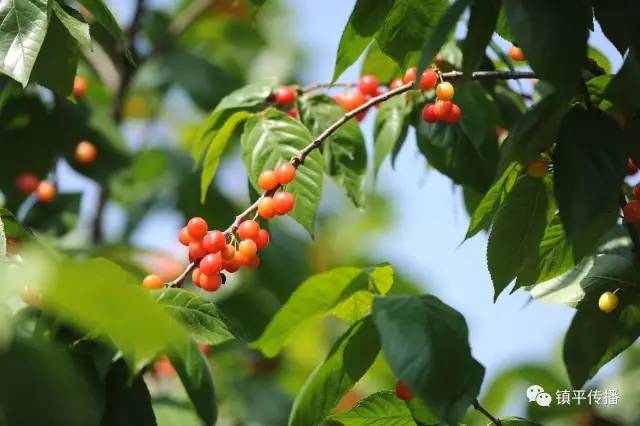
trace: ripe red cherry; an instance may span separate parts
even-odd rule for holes
[[[80,141],[76,146],[75,153],[75,157],[78,163],[85,165],[89,165],[95,162],[97,158],[97,150],[96,146],[92,143],[88,141]]]
[[[232,260],[234,256],[236,251],[234,246],[231,244],[227,244],[223,250],[222,249],[221,254],[223,261],[228,261]]]
[[[157,289],[162,288],[163,284],[161,277],[155,274],[151,274],[146,276],[143,280],[143,287],[146,289]]]
[[[274,201],[274,207],[276,211],[279,215],[284,215],[288,213],[293,209],[295,204],[295,199],[292,193],[284,191],[276,193],[273,197]]]
[[[254,240],[256,244],[258,252],[259,251],[264,249],[268,246],[270,239],[270,235],[268,231],[264,229],[260,229],[260,230]]]
[[[37,187],[36,192],[36,196],[39,201],[45,203],[49,203],[53,201],[56,195],[57,191],[55,186],[52,182],[44,180],[40,182]]]
[[[403,78],[403,82],[406,84],[415,81],[417,74],[417,68],[415,67],[411,67],[407,69]]]
[[[258,255],[254,255],[252,256],[247,257],[246,264],[247,267],[251,269],[257,269],[260,263],[260,259]]]
[[[278,186],[278,180],[274,171],[270,170],[264,170],[260,175],[258,179],[258,184],[263,190],[268,191],[273,189]]]
[[[199,268],[195,268],[192,273],[192,281],[195,285],[199,287],[200,285],[200,279],[202,275],[200,270]]]
[[[636,223],[640,222],[640,200],[631,200],[624,206],[623,211],[624,220],[629,223]]]
[[[37,189],[39,184],[39,180],[34,174],[30,173],[21,173],[16,179],[16,186],[19,191],[27,195],[32,193]]]
[[[180,230],[179,236],[179,240],[182,245],[187,246],[192,242],[194,241],[193,237],[190,235],[188,230],[186,226]]]
[[[296,172],[296,168],[290,163],[284,163],[278,167],[275,172],[278,181],[281,185],[285,185],[291,182],[295,178]]]
[[[189,244],[189,259],[192,261],[196,261],[202,258],[206,255],[207,255],[207,251],[202,244],[203,243],[200,240],[194,241]]]
[[[222,283],[222,277],[220,273],[218,273],[210,276],[206,275],[201,275],[200,280],[200,288],[206,291],[212,292],[217,291],[220,287]]]
[[[638,171],[639,170],[638,167],[632,158],[628,158],[627,165],[627,175],[632,176],[630,175],[635,175]]]
[[[258,203],[257,210],[258,208],[258,214],[263,218],[268,220],[276,216],[276,213],[273,198],[266,196],[261,199]]]
[[[291,104],[295,101],[296,97],[296,93],[291,87],[287,86],[280,86],[275,92],[274,97],[277,104],[282,105],[287,105]]]
[[[226,246],[226,237],[224,233],[218,230],[213,231],[209,232],[204,236],[202,243],[205,249],[210,253],[216,253],[222,251]]]
[[[428,123],[433,123],[438,121],[438,119],[435,114],[435,105],[431,103],[425,105],[422,111],[422,116],[424,121]]]
[[[252,220],[246,220],[240,224],[237,230],[237,233],[241,240],[252,239],[256,237],[259,231],[260,227],[256,221]]]
[[[454,105],[449,101],[442,101],[440,100],[435,102],[434,109],[434,113],[437,119],[440,120],[444,120],[448,116],[452,109],[452,105]]]
[[[292,108],[287,111],[288,115],[293,118],[296,119],[299,117],[299,113],[297,108]]]
[[[344,94],[342,98],[342,102],[341,106],[347,110],[347,111],[351,111],[356,108],[366,103],[366,99],[363,94],[358,91],[351,91],[353,92],[348,92]]]
[[[461,117],[461,110],[458,105],[454,104],[452,104],[451,109],[449,113],[445,118],[444,121],[445,121],[450,124],[454,124],[460,121]]]
[[[363,75],[358,82],[358,86],[360,93],[366,96],[376,96],[378,88],[378,82],[377,78],[373,75]]]
[[[392,90],[396,89],[403,85],[403,83],[402,79],[398,78],[392,80],[389,85],[389,89]]]
[[[190,219],[187,225],[188,232],[192,238],[197,240],[202,238],[206,233],[208,229],[207,222],[203,218],[199,217],[195,217]]]
[[[640,183],[633,188],[633,197],[640,200]]]
[[[242,254],[247,257],[250,257],[256,254],[257,250],[257,245],[254,240],[250,239],[248,239],[240,242],[238,246],[238,251]]]
[[[520,48],[516,46],[512,46],[509,51],[509,57],[514,61],[523,61],[525,58],[521,48]]]
[[[222,256],[218,253],[213,254],[208,254],[202,258],[199,264],[199,267],[202,274],[210,276],[219,273],[222,268]]]
[[[404,382],[400,380],[398,380],[396,384],[396,394],[399,399],[406,401],[408,401],[414,398],[414,395]]]
[[[431,89],[436,86],[438,79],[438,75],[432,68],[427,68],[423,73],[420,79],[420,89],[424,91]]]
[[[79,98],[84,96],[85,95],[88,88],[88,83],[86,79],[84,77],[80,76],[76,76],[74,80],[73,87],[73,93],[74,97]]]

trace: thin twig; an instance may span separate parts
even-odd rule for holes
[[[633,245],[632,250],[637,260],[640,261],[640,236],[637,230],[633,224],[628,222],[623,219],[626,228]],[[619,199],[619,204],[621,209],[623,210],[627,203],[627,199],[624,193],[620,190]]]
[[[326,88],[341,87],[345,88],[349,88],[354,86],[354,84],[349,82],[340,82],[328,83],[316,82],[300,88],[300,93],[305,93],[319,89]]]
[[[493,424],[497,426],[501,426],[502,424],[501,420],[492,414],[481,405],[477,399],[472,402],[475,409],[481,413],[489,419]]]
[[[187,267],[177,278],[167,284],[167,286],[172,287],[181,287],[189,273],[191,273],[196,266],[196,262],[191,262]]]

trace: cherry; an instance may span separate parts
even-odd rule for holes
[[[16,179],[16,186],[19,191],[27,195],[37,190],[39,184],[39,180],[34,174],[30,173],[21,173]]]
[[[366,99],[363,94],[358,91],[354,91],[345,93],[341,97],[336,96],[336,102],[342,106],[342,107],[348,111],[350,111],[366,103]]]
[[[429,123],[433,123],[438,121],[438,119],[435,114],[435,105],[431,103],[425,105],[422,111],[422,116],[424,121]]]
[[[224,233],[218,230],[214,230],[207,233],[203,238],[202,243],[204,248],[210,253],[217,253],[226,248],[226,237]]]
[[[278,180],[274,171],[268,170],[264,170],[260,175],[258,179],[258,183],[261,188],[266,191],[272,190],[278,186]]]
[[[415,67],[411,67],[407,69],[403,78],[403,84],[407,84],[416,80],[417,74],[417,68]]]
[[[86,79],[84,77],[80,76],[76,76],[73,83],[73,93],[74,97],[79,98],[84,96],[85,95],[88,88],[88,83]]]
[[[237,250],[233,260],[231,262],[234,267],[238,269],[242,266],[244,266],[248,263],[249,259],[247,255]]]
[[[290,163],[283,163],[276,169],[275,173],[278,181],[281,185],[285,185],[291,182],[295,177],[296,173],[296,169],[294,165]]]
[[[204,257],[208,253],[200,240],[196,240],[189,244],[189,259],[192,261],[196,261]]]
[[[624,220],[629,223],[635,223],[640,222],[640,200],[631,200],[623,207],[623,212]]]
[[[628,158],[627,165],[627,175],[632,176],[630,175],[635,175],[638,171],[639,170],[638,167],[635,162],[632,158]]]
[[[523,61],[525,58],[522,49],[516,46],[512,46],[509,51],[509,57],[514,61]]]
[[[263,218],[268,220],[276,216],[277,212],[275,211],[275,207],[274,202],[272,197],[264,196],[258,203],[257,210],[258,208],[258,214]]]
[[[389,89],[392,90],[396,89],[403,85],[403,83],[402,79],[398,78],[392,80],[389,85]]]
[[[221,254],[223,261],[228,261],[232,260],[236,252],[235,247],[231,244],[227,244],[223,250],[222,249]]]
[[[268,231],[264,229],[260,229],[260,230],[254,240],[256,244],[258,252],[259,251],[264,249],[268,246],[270,239],[270,235]]]
[[[295,119],[296,119],[299,117],[299,113],[297,108],[294,107],[294,108],[289,109],[287,113],[289,116]]]
[[[179,235],[179,240],[182,245],[187,246],[194,241],[193,236],[192,238],[190,234],[186,226],[180,230]]]
[[[75,153],[75,157],[78,163],[85,165],[91,164],[95,162],[97,158],[97,150],[96,146],[92,143],[88,141],[80,141],[76,146]]]
[[[396,394],[399,399],[406,401],[408,401],[414,398],[414,395],[404,382],[400,380],[399,379],[396,383]]]
[[[273,197],[274,203],[274,207],[276,211],[279,215],[284,215],[288,213],[293,209],[295,204],[295,197],[291,193],[284,191],[276,193]]]
[[[295,101],[296,97],[296,93],[291,87],[287,86],[280,86],[275,92],[274,97],[277,104],[282,105],[287,105],[291,104]]]
[[[252,239],[256,237],[259,231],[260,227],[256,221],[252,220],[246,220],[240,224],[237,230],[237,233],[241,240]]]
[[[257,245],[254,240],[250,239],[248,239],[240,242],[238,246],[238,251],[243,255],[247,257],[250,257],[256,254],[257,250]]]
[[[259,256],[255,255],[251,256],[249,256],[246,262],[246,266],[251,269],[257,269],[260,263],[260,259]]]
[[[437,98],[443,101],[450,101],[454,96],[455,91],[453,85],[446,81],[439,84],[436,88],[436,94]]]
[[[192,273],[192,281],[195,285],[199,287],[200,285],[200,279],[202,275],[202,274],[199,268],[195,267]]]
[[[213,254],[208,254],[202,258],[199,264],[199,267],[202,274],[210,276],[214,275],[219,273],[222,268],[222,256],[218,253]]]
[[[537,178],[542,178],[546,176],[548,172],[548,166],[546,162],[538,160],[534,160],[529,162],[527,166],[527,174],[532,177]]]
[[[203,238],[207,232],[208,228],[207,222],[203,218],[199,217],[195,217],[190,219],[187,225],[188,232],[192,238],[197,240]]]
[[[634,198],[639,199],[640,199],[640,183],[633,188],[633,194]]]
[[[161,277],[155,274],[148,274],[143,280],[143,287],[146,289],[158,289],[162,288],[163,284]]]
[[[598,306],[601,311],[606,313],[610,313],[614,311],[617,307],[619,303],[618,297],[613,293],[609,291],[605,291],[607,292],[602,293],[598,301]]]
[[[40,182],[36,190],[36,196],[39,201],[44,203],[48,203],[53,201],[57,193],[55,185],[51,182],[46,180]]]
[[[378,82],[377,78],[373,75],[368,74],[361,77],[358,83],[359,92],[366,96],[376,96],[378,89]]]
[[[451,110],[447,116],[445,117],[444,121],[450,124],[454,124],[460,121],[461,117],[461,110],[459,106],[454,103],[452,103]]]
[[[200,288],[206,291],[213,292],[219,289],[222,283],[222,275],[219,273],[212,275],[201,275],[200,280]]]
[[[434,105],[434,113],[435,117],[439,120],[444,120],[448,116],[452,109],[453,104],[449,101],[445,101],[439,100]]]
[[[438,79],[438,75],[432,68],[427,68],[423,73],[420,79],[420,90],[425,91],[431,89],[436,86]]]

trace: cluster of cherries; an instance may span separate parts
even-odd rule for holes
[[[53,201],[57,195],[57,191],[55,183],[49,180],[39,180],[35,174],[27,172],[23,172],[16,177],[15,185],[20,192],[26,195],[35,194],[37,200],[43,203],[49,203]],[[86,141],[81,141],[76,145],[75,152],[75,158],[78,163],[84,165],[89,165],[95,162],[97,158],[97,149],[93,143]]]
[[[188,248],[190,262],[197,264],[192,273],[192,280],[195,285],[206,291],[212,292],[218,290],[225,281],[223,271],[234,273],[242,267],[253,269],[257,268],[260,263],[258,252],[266,248],[270,240],[270,235],[268,231],[261,228],[256,220],[250,219],[242,221],[237,228],[236,235],[232,234],[230,240],[227,239],[227,234],[219,230],[209,231],[207,222],[202,218],[196,217],[189,220],[186,226],[179,232],[179,241]],[[284,190],[278,190],[294,180],[296,173],[296,167],[290,163],[285,163],[273,170],[263,171],[259,177],[258,182],[261,188],[266,191],[257,204],[258,215],[265,219],[270,219],[278,215],[286,215],[295,207],[295,197],[291,193]],[[162,278],[156,274],[150,274],[143,279],[143,287],[147,289],[158,289],[164,286]]]

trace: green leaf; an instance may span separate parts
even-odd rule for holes
[[[340,423],[344,426],[415,426],[416,424],[406,403],[398,398],[394,392],[390,391],[382,391],[371,395],[362,400],[353,408],[345,413],[335,414],[327,419]]]
[[[633,113],[640,111],[640,82],[637,77],[640,72],[640,63],[637,58],[637,54],[631,52],[627,57],[621,68],[615,76],[607,88],[606,97],[614,102],[615,106],[624,112]]]
[[[213,137],[209,143],[203,163],[203,168],[201,178],[201,204],[205,202],[209,187],[214,177],[220,162],[221,157],[229,141],[233,135],[237,127],[243,124],[252,114],[246,111],[237,111],[231,115],[217,131],[212,135]]]
[[[506,418],[501,418],[501,424],[504,426],[542,426],[539,424],[523,418],[515,417],[508,417]]]
[[[381,267],[364,269],[351,267],[336,268],[326,272],[312,276],[300,285],[277,313],[258,340],[252,343],[252,347],[261,350],[267,357],[272,357],[278,354],[282,348],[298,329],[307,322],[328,312],[341,302],[346,300],[360,290],[370,290],[384,295],[390,286],[390,275],[392,271],[390,265]]]
[[[4,226],[4,222],[2,218],[0,218],[0,262],[6,255],[6,251],[7,247],[6,240],[6,236]]]
[[[607,75],[612,73],[612,67],[610,62],[608,58],[601,50],[596,48],[592,46],[588,46],[588,57],[594,60],[604,71]]]
[[[312,136],[304,125],[299,121],[278,110],[269,109],[262,114],[253,116],[247,121],[242,138],[243,160],[249,176],[250,182],[257,191],[261,192],[258,182],[259,175],[265,170],[273,170],[279,165],[290,160],[295,155],[306,146],[312,142]],[[299,167],[294,181],[287,186],[287,190],[295,196],[295,206],[290,215],[297,221],[313,236],[315,232],[315,219],[322,193],[323,179],[323,161],[322,156],[318,150],[313,150],[306,158],[303,166]]]
[[[495,214],[498,210],[504,200],[515,185],[518,178],[523,170],[523,166],[518,162],[512,162],[498,179],[486,193],[472,215],[465,239],[470,238],[482,230],[488,228]]]
[[[495,119],[497,112],[492,100],[479,82],[475,81],[464,81],[456,85],[456,102],[464,112],[459,123],[460,127],[466,136],[472,143],[478,152],[478,156],[484,156],[482,150],[488,134],[495,134],[496,121]]]
[[[394,0],[381,0],[373,2],[366,0],[358,0],[355,5],[344,29],[340,40],[336,58],[336,62],[332,81],[336,81],[344,71],[356,61],[365,49],[371,42],[374,35],[380,28],[394,4]]]
[[[217,345],[230,340],[235,339],[221,317],[221,314],[214,303],[186,290],[174,288],[169,288],[153,293],[158,303],[162,306],[180,322],[197,342],[204,343],[208,345]]]
[[[3,2],[0,11],[0,71],[21,83],[24,88],[30,80],[30,76],[38,55],[46,36],[48,25],[48,0],[13,0],[9,2]]]
[[[134,372],[141,368],[171,343],[178,342],[187,337],[184,329],[163,310],[132,276],[116,265],[104,259],[95,259],[82,262],[64,262],[52,272],[49,285],[45,287],[44,299],[46,306],[66,320],[86,331],[96,330],[108,337],[123,354]]]
[[[579,106],[574,106],[564,118],[560,129],[558,143],[553,153],[554,171],[554,189],[560,214],[568,239],[573,242],[602,212],[617,209],[617,197],[626,173],[626,157],[623,131],[612,118],[597,111],[588,111]]]
[[[501,0],[474,0],[471,2],[470,15],[468,25],[468,30],[462,46],[463,56],[463,67],[462,71],[466,75],[476,70],[484,57],[487,46],[491,40],[501,9]]]
[[[509,0],[504,2],[510,29],[515,37],[514,41],[523,49],[527,61],[540,78],[548,81],[554,85],[557,90],[571,94],[575,93],[581,80],[581,72],[587,53],[587,41],[591,19],[590,8],[580,0],[567,0],[563,1],[549,0]]]
[[[323,142],[322,149],[324,160],[324,170],[338,185],[344,189],[356,206],[362,207],[365,199],[365,182],[367,170],[367,152],[364,137],[356,120],[352,119],[338,128],[330,137]],[[338,120],[344,116],[345,110],[326,94],[309,94],[301,97],[299,103],[300,116],[303,122],[310,131],[313,137],[317,137]]]
[[[487,250],[487,261],[494,287],[494,300],[518,274],[530,256],[536,257],[549,217],[550,182],[546,179],[532,178],[528,176],[523,176],[518,181],[513,189],[507,196],[495,217],[489,238]]]
[[[373,318],[380,334],[384,356],[395,376],[404,381],[412,391],[422,399],[438,418],[442,424],[459,424],[468,408],[478,395],[484,374],[484,368],[472,356],[468,341],[468,331],[464,316],[432,295],[421,296],[391,296],[375,298],[373,310]]]
[[[194,406],[198,415],[205,425],[210,426],[216,424],[217,414],[216,398],[212,375],[208,362],[198,345],[193,339],[188,339],[187,341],[173,346],[167,354],[183,384],[186,392]]]
[[[378,81],[386,83],[401,75],[401,70],[397,63],[392,59],[381,51],[379,47],[375,41],[373,41],[367,50],[362,66],[360,74],[363,75],[371,74],[377,77]],[[386,102],[381,105],[387,104],[389,102]]]
[[[594,376],[599,370],[603,366],[636,341],[640,334],[640,303],[636,293],[622,291],[618,293],[622,304],[613,312],[609,314],[604,313],[599,310],[595,298],[590,305],[579,309],[572,321],[565,338],[563,356],[571,383],[575,389],[582,388],[585,382]],[[624,273],[623,269],[609,272]],[[629,262],[626,267],[633,268],[633,264]],[[616,276],[609,275],[608,277],[617,280]],[[636,280],[638,279],[637,270],[634,275]]]
[[[396,96],[382,104],[376,114],[374,129],[374,169],[376,174],[386,158],[396,146],[400,146],[406,137],[410,122],[413,103],[409,99],[404,96]]]
[[[325,360],[310,375],[295,399],[289,420],[289,426],[303,426],[320,424],[330,413],[340,400],[360,379],[372,365],[380,350],[380,343],[377,331],[370,316],[353,325],[334,345]]]
[[[500,11],[497,23],[495,30],[498,35],[504,39],[508,41],[513,41],[513,36],[509,27],[506,14],[504,7],[502,7]]]
[[[112,364],[105,381],[105,394],[106,398],[103,418],[100,424],[106,426],[155,426],[156,422],[151,403],[151,398],[147,387],[141,375],[136,375],[132,378],[132,373],[127,367],[124,361],[121,359]]]
[[[636,49],[639,47],[638,43],[640,34],[637,29],[637,21],[640,11],[638,3],[632,0],[595,0],[593,3],[594,11],[594,15],[601,27],[603,32],[623,56],[629,46],[634,45]]]
[[[52,10],[56,16],[64,26],[71,36],[86,48],[91,48],[91,38],[89,25],[84,20],[82,16],[74,9],[61,5],[56,1],[52,1]]]
[[[424,32],[428,33],[428,37],[426,44],[422,50],[422,55],[418,69],[423,70],[431,64],[434,56],[447,40],[450,34],[455,31],[456,25],[464,11],[467,9],[471,0],[455,0],[449,7],[448,1],[443,3],[427,5],[428,2],[423,2],[425,9],[425,15],[424,19],[426,28]],[[433,19],[440,11],[443,12],[437,21]],[[431,15],[430,19],[425,16]]]
[[[107,30],[107,31],[121,46],[123,48],[128,59],[133,62],[130,49],[124,34],[117,21],[103,0],[78,0],[78,2],[86,8],[91,14],[94,19]]]
[[[78,218],[80,211],[82,193],[63,193],[57,195],[53,201],[49,203],[39,205],[29,210],[23,220],[24,225],[35,229],[42,232],[49,233],[56,236],[61,236],[66,234],[77,225]]]
[[[165,398],[160,400],[154,399],[153,404],[153,409],[157,422],[157,426],[202,426],[201,420],[197,416],[190,405],[186,402],[179,402],[172,399]]]

